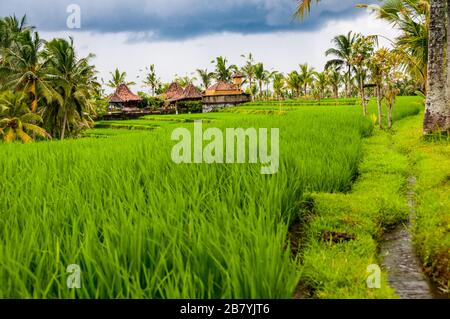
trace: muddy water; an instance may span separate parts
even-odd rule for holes
[[[423,273],[421,263],[416,254],[410,235],[410,221],[409,223],[400,225],[390,233],[386,234],[380,248],[380,254],[383,260],[382,265],[387,270],[389,284],[395,289],[400,298],[405,299],[421,299],[444,298],[439,293],[435,286],[430,282],[427,276]],[[407,195],[410,212],[410,220],[415,219],[415,205],[413,188],[415,184],[415,178],[411,176],[408,180],[408,191]]]

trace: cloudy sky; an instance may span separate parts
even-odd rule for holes
[[[198,68],[207,68],[212,71],[214,67],[211,63],[215,56],[225,55],[231,63],[241,65],[245,62],[241,55],[252,52],[256,60],[264,63],[266,68],[286,72],[298,68],[298,64],[306,62],[321,70],[326,60],[324,52],[329,46],[333,36],[353,30],[365,34],[379,34],[392,38],[396,35],[391,27],[376,19],[366,10],[354,8],[357,3],[374,3],[378,0],[322,0],[320,5],[314,6],[310,16],[303,23],[292,17],[297,0],[93,0],[1,0],[0,16],[27,14],[29,24],[35,25],[44,39],[73,36],[79,55],[96,54],[94,61],[99,71],[99,77],[108,80],[110,72],[116,67],[128,74],[128,80],[138,82],[134,89],[141,90],[140,79],[145,74],[141,70],[150,64],[155,64],[158,75],[164,81],[170,81],[176,75],[189,75]],[[80,9],[81,29],[68,28],[67,20],[73,18],[70,4],[76,4]]]

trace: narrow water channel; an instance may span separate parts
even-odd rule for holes
[[[430,281],[427,276],[423,273],[421,263],[414,248],[410,233],[410,221],[415,218],[415,213],[414,186],[416,181],[414,177],[408,178],[408,190],[407,197],[410,210],[410,220],[405,224],[399,225],[392,231],[385,235],[380,247],[380,254],[383,260],[382,264],[388,275],[389,284],[394,288],[401,299],[424,299],[445,298]]]

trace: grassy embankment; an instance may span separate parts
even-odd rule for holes
[[[366,289],[367,267],[370,263],[381,264],[377,252],[377,243],[381,236],[394,225],[406,220],[410,212],[405,195],[408,176],[418,177],[415,189],[417,203],[416,216],[413,220],[413,237],[426,271],[445,290],[449,290],[450,223],[449,196],[450,152],[449,143],[444,141],[431,143],[423,140],[421,127],[423,115],[416,115],[397,122],[391,132],[375,130],[374,135],[366,140],[363,163],[360,167],[360,176],[348,194],[335,194],[313,193],[307,199],[300,217],[306,222],[307,228],[300,234],[304,240],[302,254],[303,266],[302,281],[309,297],[328,298],[362,298],[375,297],[390,298],[396,296],[386,281],[386,275],[383,271],[382,289]]]

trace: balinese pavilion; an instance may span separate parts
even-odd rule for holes
[[[130,90],[127,85],[122,83],[118,86],[116,90],[109,98],[109,111],[118,110],[125,112],[134,112],[139,110],[138,107],[142,103],[142,99],[137,95]]]

